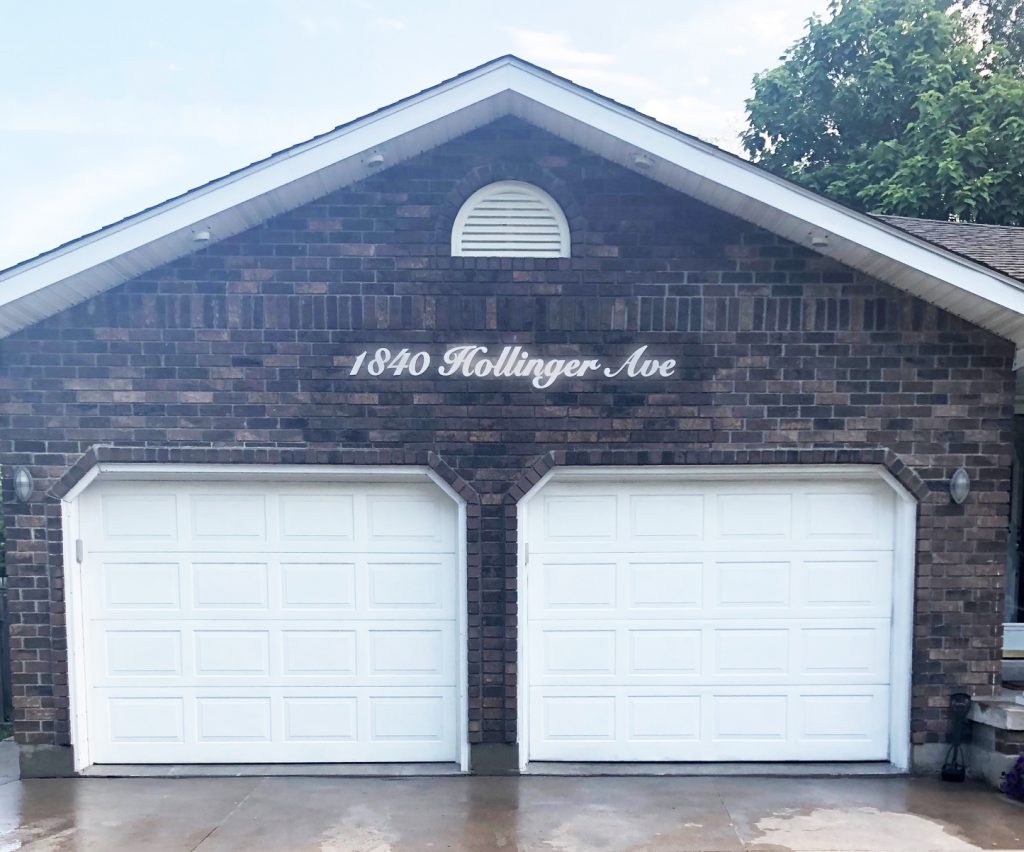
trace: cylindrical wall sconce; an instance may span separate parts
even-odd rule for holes
[[[19,466],[15,468],[13,475],[13,482],[14,494],[17,501],[22,503],[26,503],[30,501],[32,494],[34,485],[32,476],[27,467]]]
[[[950,496],[954,503],[960,505],[965,501],[970,491],[971,480],[967,471],[962,467],[954,472],[951,477],[949,483]]]

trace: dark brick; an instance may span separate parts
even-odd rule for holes
[[[29,464],[39,486],[31,506],[14,504],[9,477],[4,479],[17,737],[26,744],[68,743],[68,719],[59,499],[98,461],[229,463],[429,464],[468,501],[470,729],[473,742],[511,742],[516,738],[515,501],[556,464],[884,464],[919,501],[912,735],[915,743],[938,742],[944,734],[947,693],[961,687],[981,695],[995,691],[1008,504],[1013,383],[1010,344],[891,287],[860,275],[509,118],[119,287],[0,342],[0,464]],[[652,354],[679,358],[677,376],[659,381],[567,380],[544,392],[513,382],[347,375],[355,353],[380,346],[427,348],[436,355],[455,342],[505,343],[514,341],[539,354],[581,353],[611,360],[647,343]],[[461,202],[476,188],[502,177],[536,182],[561,202],[573,227],[573,259],[450,258],[448,232]],[[975,493],[961,508],[949,504],[945,481],[962,464],[975,482]]]

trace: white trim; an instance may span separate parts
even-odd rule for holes
[[[85,654],[80,651],[83,646],[86,629],[84,622],[82,564],[77,561],[76,542],[80,535],[78,503],[74,498],[65,498],[61,503],[63,549],[65,621],[67,645],[70,739],[72,750],[74,771],[79,773],[92,763],[88,736],[86,673]]]
[[[84,639],[82,565],[76,561],[75,542],[80,537],[79,499],[84,491],[96,481],[263,481],[430,482],[457,505],[457,537],[458,629],[460,651],[457,711],[459,715],[458,764],[462,772],[469,772],[470,766],[468,699],[468,576],[466,501],[431,468],[414,466],[279,465],[139,463],[98,463],[61,500],[71,739],[74,757],[74,772],[80,773],[91,765],[87,714],[85,661],[81,650]]]
[[[827,476],[833,480],[860,480],[876,476],[882,477],[891,486],[906,491],[882,466],[869,464],[824,464],[788,465],[767,463],[743,465],[670,465],[648,466],[566,466],[553,468],[522,500],[533,494],[552,474],[557,474],[558,481],[584,481],[594,479],[607,479],[612,471],[616,480],[643,479],[707,479],[721,481],[749,479],[751,468],[770,472],[772,479],[783,480],[803,479],[816,476]]]
[[[71,503],[96,479],[100,472],[98,466],[94,464],[85,474],[68,492],[61,500],[65,503]]]
[[[910,764],[910,727],[912,688],[912,668],[917,501],[885,468],[877,465],[783,465],[761,464],[757,465],[688,465],[637,467],[597,466],[557,467],[547,472],[517,504],[517,738],[520,772],[527,772],[529,764],[529,722],[528,619],[529,581],[527,535],[529,505],[550,481],[584,482],[604,479],[619,482],[630,480],[689,480],[734,481],[748,479],[757,473],[782,481],[826,477],[831,481],[862,481],[866,479],[880,479],[896,494],[896,513],[894,529],[892,634],[890,692],[890,762],[898,770],[907,771]]]
[[[188,193],[0,274],[0,337],[194,250],[192,231],[201,226],[220,240],[369,175],[373,167],[365,163],[367,151],[380,151],[388,167],[506,114],[514,114],[633,170],[638,150],[654,160],[643,174],[803,245],[811,245],[811,231],[826,236],[827,247],[815,249],[1024,345],[1024,285],[1014,279],[789,183],[751,164],[514,57],[505,57]]]
[[[911,749],[911,720],[913,640],[916,560],[917,502],[887,471],[883,471],[883,479],[891,486],[897,497],[895,527],[894,556],[892,642],[890,669],[891,673],[890,760],[895,767],[903,771],[909,770]]]
[[[529,586],[529,565],[527,536],[529,503],[554,478],[556,471],[581,470],[586,468],[555,468],[547,472],[517,503],[517,541],[516,586],[517,613],[516,617],[517,685],[517,739],[519,768],[520,772],[526,772],[529,762],[529,711],[528,656],[526,650]],[[607,476],[609,468],[590,468]]]
[[[890,283],[1010,339],[1024,343],[1024,283],[869,216],[860,213],[771,174],[761,168],[587,90],[582,90],[563,78],[542,79],[543,70],[534,68],[531,84],[516,90],[525,97],[516,115],[586,147],[633,170],[636,149],[655,155],[655,166],[639,171],[649,177]],[[565,127],[567,117],[607,138],[603,144],[586,146]],[[948,293],[966,293],[983,301],[957,308],[942,302],[960,301]],[[924,294],[938,286],[947,290],[944,301]],[[813,235],[826,235],[826,247],[812,245]],[[546,91],[545,87],[561,89],[556,95]],[[1010,308],[1010,315],[999,308]]]
[[[402,481],[413,482],[431,478],[433,471],[427,467],[402,465],[388,466],[329,464],[262,464],[230,463],[226,464],[180,463],[110,463],[100,462],[94,467],[103,479],[135,480],[206,479],[219,480],[245,480],[257,478],[275,481],[299,480]],[[455,493],[448,489],[453,499],[459,499]]]
[[[68,502],[73,501],[98,477],[108,480],[135,481],[165,481],[181,479],[221,481],[234,481],[258,478],[268,481],[365,481],[414,482],[426,480],[442,482],[431,469],[412,466],[396,466],[291,464],[271,465],[247,464],[141,463],[112,463],[100,462],[91,467],[61,500]],[[456,502],[462,499],[449,488],[445,490]]]
[[[459,678],[459,690],[458,711],[462,720],[461,735],[459,742],[459,763],[461,771],[467,774],[470,770],[468,662],[468,538],[467,503],[448,483],[433,470],[427,469],[427,476],[437,487],[456,503],[458,514],[458,530],[456,546],[456,552],[458,579],[458,610],[460,614],[458,629],[458,645],[460,652],[458,664]]]

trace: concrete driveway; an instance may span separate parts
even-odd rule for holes
[[[890,778],[809,779],[705,778],[449,778],[369,779],[311,778],[84,779],[11,781],[0,786],[0,850],[204,850],[306,850],[350,852],[397,852],[408,850],[740,850],[881,850],[899,852],[1024,849],[1024,808],[1006,802],[991,789],[975,784],[955,786],[924,779]]]

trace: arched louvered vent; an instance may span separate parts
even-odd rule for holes
[[[570,236],[568,223],[560,207],[551,196],[531,184],[515,181],[500,181],[484,187],[469,197],[457,215],[452,232],[452,256],[528,257],[570,257]]]

